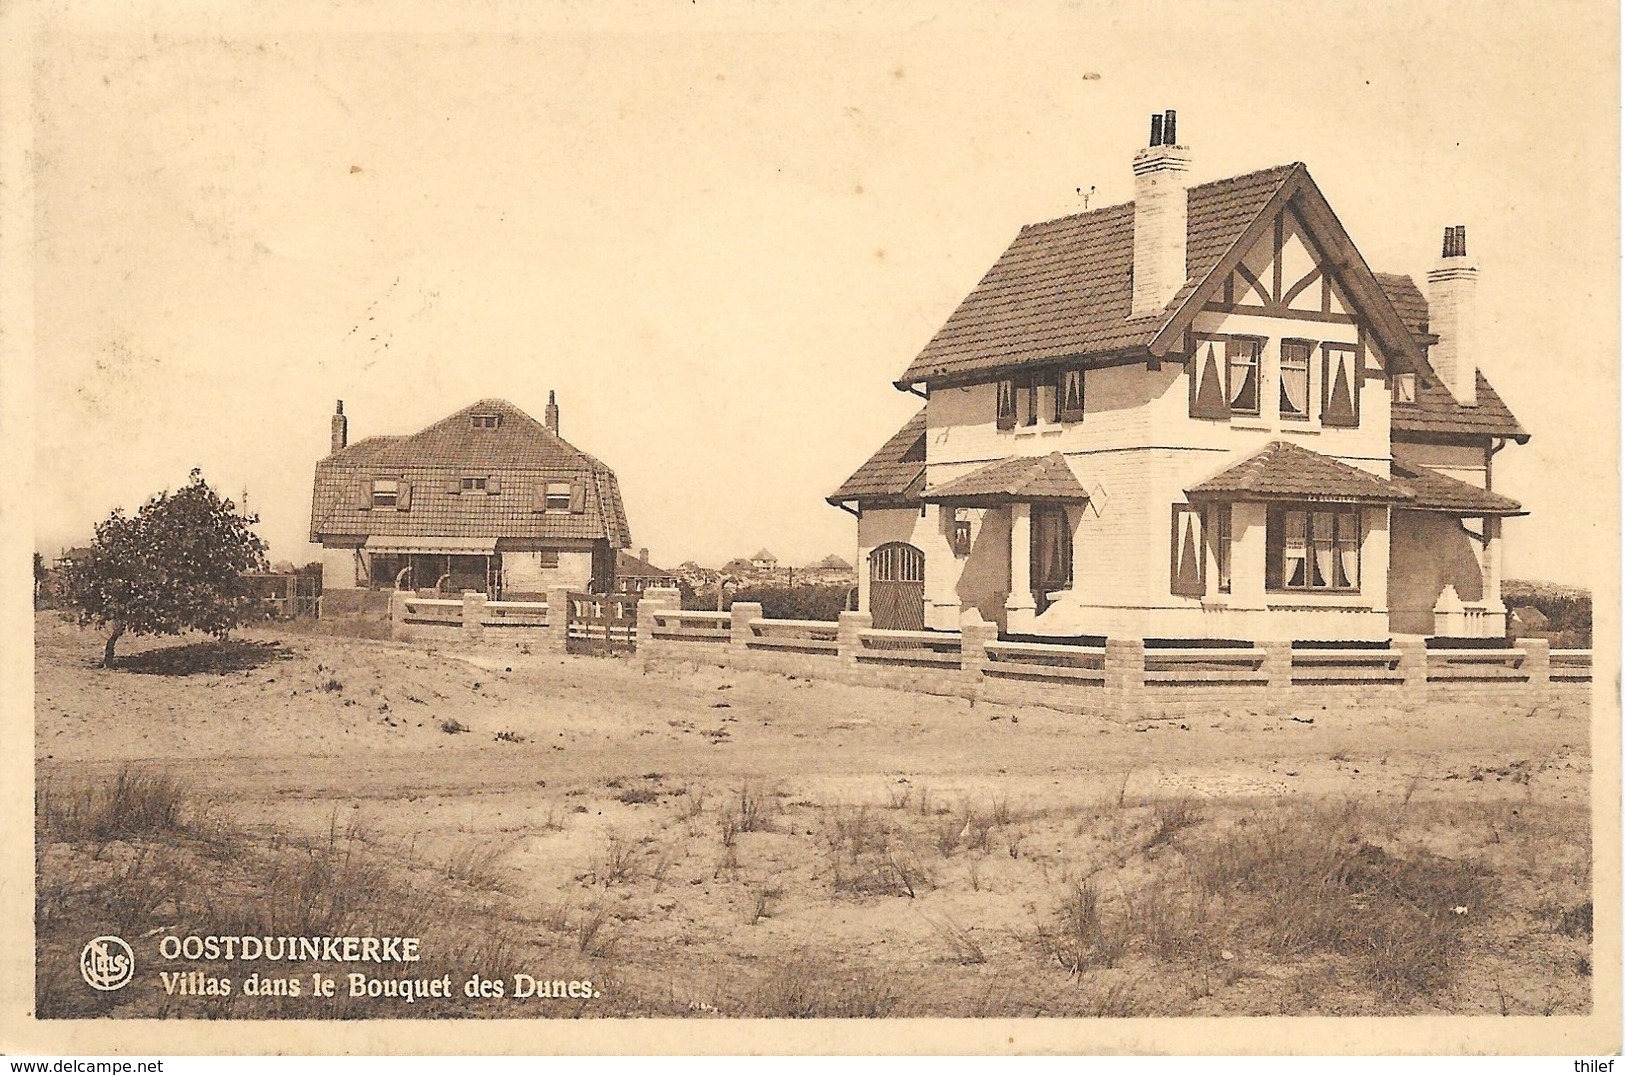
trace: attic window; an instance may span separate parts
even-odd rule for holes
[[[500,414],[488,413],[486,414],[475,414],[471,416],[471,427],[478,429],[497,429],[500,425]]]
[[[546,487],[545,504],[546,510],[553,511],[570,511],[572,506],[572,482],[548,482]]]
[[[472,477],[466,476],[461,478],[460,483],[460,490],[463,492],[483,492],[487,490],[488,477]]]
[[[372,482],[372,506],[376,508],[396,508],[400,490],[398,480],[378,479]]]

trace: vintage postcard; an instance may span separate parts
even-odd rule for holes
[[[0,1048],[9,1053],[1517,1053],[1604,1056],[1619,1051],[1619,9],[1606,3],[933,5],[549,4],[98,4],[89,0],[0,10],[5,616]]]

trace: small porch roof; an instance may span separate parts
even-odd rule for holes
[[[363,547],[369,552],[384,553],[446,554],[458,555],[490,555],[496,552],[497,538],[437,537],[407,537],[375,535],[368,538]]]
[[[1079,482],[1061,452],[1053,452],[1044,457],[1022,456],[1009,457],[986,465],[926,492],[923,499],[927,502],[964,506],[991,506],[1014,502],[1080,503],[1088,501],[1089,495]]]
[[[1191,502],[1274,501],[1312,501],[1408,505],[1416,496],[1409,488],[1287,441],[1273,441],[1254,455],[1185,490]]]
[[[1461,481],[1424,466],[1396,461],[1392,465],[1393,477],[1414,493],[1415,499],[1402,507],[1451,515],[1480,517],[1528,515],[1519,502],[1509,497]]]

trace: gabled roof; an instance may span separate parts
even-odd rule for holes
[[[370,437],[331,454],[316,464],[312,506],[311,541],[372,536],[607,540],[612,547],[623,548],[632,543],[615,472],[594,457],[574,447],[514,405],[502,399],[485,399],[462,409],[414,434]],[[361,484],[379,478],[405,480],[413,490],[406,510],[362,508]],[[583,511],[538,512],[535,499],[538,485],[550,481],[568,482],[583,489]],[[491,495],[451,495],[450,484],[468,476],[498,478]],[[473,415],[496,415],[496,428],[474,426]]]
[[[1396,459],[1390,468],[1395,481],[1411,491],[1415,498],[1403,507],[1468,516],[1506,516],[1526,514],[1516,500],[1450,477],[1428,467],[1404,462]]]
[[[751,558],[754,561],[772,561],[776,562],[777,557],[764,547],[756,552]]]
[[[1239,501],[1276,500],[1377,503],[1404,503],[1413,500],[1415,494],[1410,489],[1288,441],[1272,441],[1256,454],[1185,490],[1191,501]]]
[[[1506,437],[1518,443],[1527,443],[1529,436],[1480,370],[1476,376],[1477,404],[1463,407],[1429,367],[1419,381],[1415,404],[1395,402],[1391,414],[1391,429],[1397,440],[1459,440],[1463,438]],[[1437,341],[1429,332],[1429,302],[1409,275],[1378,273],[1376,277],[1402,320],[1423,348]]]
[[[918,504],[924,488],[926,459],[926,411],[923,407],[865,463],[825,500],[836,506],[851,502],[872,506]]]
[[[1127,203],[1025,227],[899,379],[898,386],[955,381],[1038,363],[1132,355],[1161,356],[1178,346],[1185,329],[1278,213],[1290,203],[1313,234],[1340,281],[1365,312],[1380,341],[1409,368],[1423,365],[1416,343],[1302,163],[1294,163],[1193,187],[1188,190],[1186,282],[1159,314],[1131,319],[1134,204]]]
[[[1082,502],[1090,499],[1061,453],[1053,452],[1046,456],[1013,456],[986,465],[928,492],[924,498],[926,502],[978,506],[1014,502]]]

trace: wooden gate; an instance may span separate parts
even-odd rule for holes
[[[924,553],[910,544],[895,542],[877,547],[869,556],[870,581],[869,602],[873,625],[876,629],[919,631],[924,629]]]
[[[566,647],[567,653],[603,656],[634,652],[636,648],[636,610],[638,598],[632,595],[608,595],[571,592],[568,596],[568,610]]]

